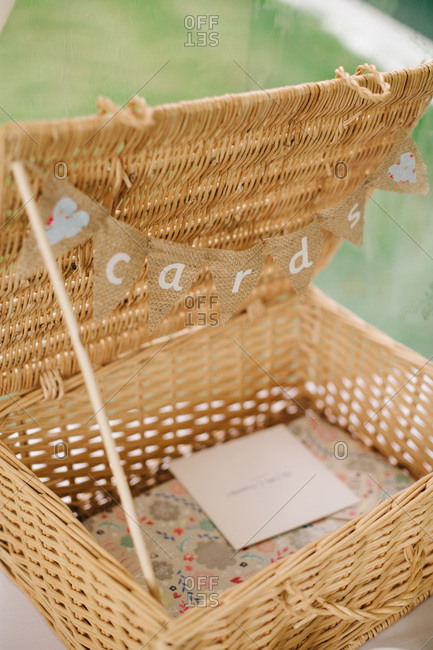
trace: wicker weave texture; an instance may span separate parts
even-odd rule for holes
[[[426,363],[418,355],[399,345],[311,288],[304,304],[292,297],[270,299],[262,318],[253,323],[245,313],[226,326],[224,338],[213,328],[203,328],[193,336],[177,335],[151,361],[152,346],[102,369],[98,375],[116,427],[117,442],[131,482],[139,489],[163,479],[166,461],[191,445],[196,449],[294,416],[310,405],[357,433],[365,441],[408,467],[415,476],[425,473],[432,455],[433,368],[428,363],[417,376],[425,412],[420,422],[416,407],[409,413],[398,453],[388,432],[395,416],[414,394],[409,383],[372,420],[374,429],[364,424],[381,403],[371,378],[381,379],[384,386],[400,386],[409,373]],[[113,620],[110,608],[127,597],[123,585],[128,585],[128,629],[142,644],[168,620],[159,605],[152,603],[152,614],[144,618],[140,606],[150,599],[96,543],[48,487],[64,497],[81,516],[105,505],[114,491],[98,431],[82,422],[91,415],[81,382],[77,378],[62,400],[23,402],[27,424],[18,418],[19,407],[4,418],[2,453],[1,501],[6,503],[2,510],[1,550],[3,561],[22,588],[45,608],[49,602],[49,619],[70,648],[122,647],[118,639],[128,639],[126,647],[136,647],[126,631],[119,637],[118,619]],[[433,478],[430,474],[371,512],[263,571],[245,583],[222,594],[217,610],[192,610],[169,622],[150,647],[160,648],[169,642],[184,648],[252,648],[251,637],[264,647],[352,648],[433,590],[432,564],[433,558]],[[87,642],[83,643],[82,604],[93,607]],[[71,452],[63,462],[54,456],[54,441],[67,441]],[[40,429],[24,435],[24,427],[37,428],[30,418],[36,418]],[[31,469],[38,474],[27,486]],[[76,596],[77,580],[84,593]]]
[[[166,478],[169,458],[291,418],[311,407],[375,447],[391,461],[406,467],[419,482],[365,515],[221,595],[219,608],[190,610],[174,621],[86,531],[79,520],[118,498],[103,447],[48,278],[44,272],[18,286],[12,270],[28,227],[7,168],[12,158],[34,162],[48,174],[58,160],[68,163],[70,181],[104,205],[108,212],[146,233],[193,245],[242,249],[278,231],[287,233],[309,223],[314,212],[332,206],[350,194],[388,153],[399,128],[412,129],[433,95],[433,63],[383,76],[392,93],[376,104],[352,87],[353,80],[370,90],[379,91],[371,76],[346,79],[148,109],[140,102],[119,114],[106,102],[99,117],[24,125],[31,138],[15,125],[4,126],[0,134],[0,186],[4,228],[0,231],[3,340],[0,361],[2,390],[11,393],[1,404],[0,477],[0,562],[38,607],[67,647],[96,649],[231,648],[322,648],[351,650],[433,592],[432,549],[433,368],[422,357],[399,345],[311,288],[303,303],[294,297],[281,273],[269,262],[249,303],[223,328],[186,328],[183,305],[174,310],[151,342],[147,334],[146,271],[109,319],[94,330],[91,326],[93,267],[91,242],[65,256],[61,262],[84,339],[92,357],[129,482],[136,493]],[[194,290],[196,295],[215,292],[205,271]],[[322,265],[331,257],[340,241],[329,234],[325,244]],[[342,159],[349,166],[347,179],[337,179],[333,166]],[[36,193],[41,190],[37,177],[31,179]]]
[[[311,221],[313,213],[332,206],[350,194],[380,162],[392,147],[398,127],[411,131],[433,95],[433,63],[383,75],[392,90],[386,100],[376,103],[363,97],[344,79],[176,104],[146,110],[140,103],[118,113],[109,103],[103,103],[101,116],[39,123],[7,124],[0,131],[0,196],[3,227],[0,232],[2,326],[4,330],[0,362],[1,384],[9,392],[39,386],[41,373],[58,370],[64,378],[77,372],[77,365],[49,281],[44,271],[18,287],[12,271],[29,224],[9,172],[10,160],[23,160],[37,165],[48,175],[59,161],[67,163],[71,182],[103,205],[108,213],[148,234],[197,246],[243,249],[257,243],[258,239],[297,230]],[[82,326],[82,336],[95,363],[105,363],[147,338],[146,268],[119,308],[95,330],[92,326],[93,255],[91,241],[63,257],[62,266],[76,314]],[[349,77],[363,88],[378,90],[377,82],[370,76]],[[175,316],[165,322],[160,333],[172,331],[179,326]],[[347,167],[347,176],[341,179],[335,169],[342,160]],[[41,192],[41,180],[36,177],[31,180],[35,193]],[[329,234],[327,248],[337,243],[336,238]]]

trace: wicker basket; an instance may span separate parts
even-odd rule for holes
[[[419,481],[365,514],[220,595],[218,608],[192,608],[174,620],[85,529],[80,520],[104,508],[117,494],[76,360],[45,271],[19,285],[13,271],[28,225],[8,169],[10,160],[26,160],[49,172],[57,161],[67,162],[70,182],[101,202],[112,215],[150,234],[197,246],[243,249],[278,231],[288,233],[310,223],[313,213],[332,206],[348,196],[384,158],[393,145],[398,127],[411,130],[433,96],[433,63],[383,75],[392,90],[385,99],[374,77],[361,75],[283,89],[148,108],[137,99],[121,112],[105,101],[98,116],[44,123],[8,124],[0,131],[1,253],[2,313],[0,495],[0,561],[3,568],[32,600],[67,647],[99,649],[226,648],[356,648],[433,593],[433,437],[433,367],[425,359],[382,334],[311,287],[303,302],[294,295],[286,278],[268,261],[261,280],[245,307],[224,328],[186,327],[182,302],[164,321],[151,341],[147,329],[146,269],[122,304],[96,328],[92,324],[92,246],[90,241],[62,258],[61,265],[85,343],[92,359],[132,490],[137,493],[166,479],[169,458],[296,417],[311,407],[408,470]],[[320,265],[327,263],[341,241],[327,232]],[[198,295],[214,293],[210,274],[204,271],[193,291]],[[348,177],[337,179],[333,168],[341,159],[347,163]],[[60,440],[68,444],[69,453],[62,461],[56,451]],[[31,178],[35,192],[40,192],[38,177]]]

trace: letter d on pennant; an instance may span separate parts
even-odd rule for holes
[[[296,232],[281,236],[276,236],[269,241],[266,245],[266,252],[270,253],[281,268],[297,293],[304,294],[307,288],[320,255],[323,237],[321,229],[317,222],[313,221],[310,225]]]
[[[289,268],[290,274],[294,275],[312,266],[313,262],[309,261],[308,256],[308,237],[304,236],[301,240],[301,250],[292,257],[289,264]],[[297,261],[300,260],[300,263]]]

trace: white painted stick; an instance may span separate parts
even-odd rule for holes
[[[73,347],[80,366],[89,396],[100,430],[112,473],[116,481],[122,507],[125,512],[132,538],[145,581],[151,594],[157,601],[161,602],[160,595],[153,568],[140,527],[130,489],[118,455],[109,422],[88,355],[80,339],[79,326],[75,317],[60,274],[48,239],[41,218],[37,204],[32,194],[25,169],[21,162],[13,162],[11,167],[32,228],[46,265],[66,324],[70,334]]]
[[[17,0],[0,0],[0,32],[1,32],[7,21],[16,1]]]

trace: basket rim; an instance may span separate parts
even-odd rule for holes
[[[245,100],[255,99],[265,101],[272,100],[270,94],[290,91],[294,94],[302,93],[306,91],[318,91],[335,86],[344,86],[345,82],[339,78],[330,78],[314,82],[306,82],[275,87],[268,89],[263,88],[239,93],[229,93],[213,96],[206,96],[194,99],[158,104],[148,108],[155,114],[162,113],[176,109],[181,109],[188,112],[194,111],[195,107],[200,110],[203,106],[214,109],[222,108],[227,102],[241,102]],[[44,128],[51,125],[82,124],[84,120],[89,123],[106,121],[105,115],[92,114],[60,118],[55,118],[39,120],[20,120],[20,124],[28,128]],[[385,81],[389,82],[403,70],[409,74],[427,70],[433,71],[433,60],[423,62],[417,65],[382,72]],[[10,130],[16,132],[17,124],[13,121],[8,121],[0,126],[0,138]],[[353,74],[349,76],[358,81],[363,80],[367,87],[374,85],[374,81],[371,77],[364,74]],[[367,100],[359,96],[359,101],[371,103]],[[119,113],[124,109],[125,104],[120,107]],[[152,128],[150,124],[144,128]]]

